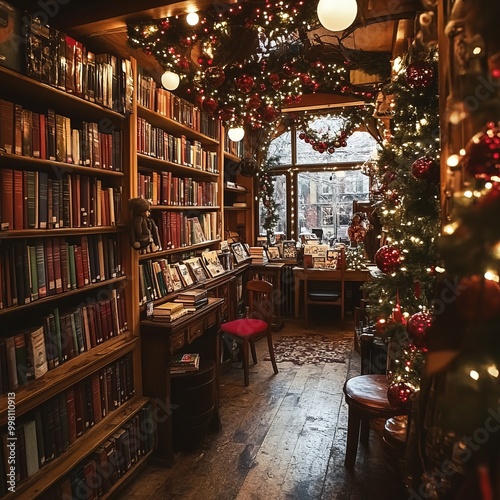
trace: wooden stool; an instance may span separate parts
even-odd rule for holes
[[[388,381],[386,375],[370,374],[356,376],[346,381],[343,389],[347,403],[349,407],[348,418],[348,428],[345,460],[344,464],[346,468],[353,469],[356,460],[357,450],[359,441],[364,444],[367,444],[369,439],[370,421],[373,418],[383,418],[387,419],[399,415],[407,415],[409,410],[393,407],[389,402],[387,398]]]

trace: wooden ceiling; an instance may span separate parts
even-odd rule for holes
[[[145,55],[142,51],[131,49],[127,43],[127,24],[142,20],[162,18],[202,10],[214,4],[213,0],[187,0],[179,2],[164,0],[86,0],[84,2],[72,1],[60,5],[51,22],[54,26],[83,41],[89,48],[105,50],[125,56],[129,54],[136,58],[143,67],[157,76],[161,75],[162,69],[153,57]],[[355,49],[388,52],[399,54],[408,48],[408,42],[413,34],[413,26],[416,12],[421,9],[419,0],[357,0],[359,10],[356,22],[345,33],[334,33],[321,29],[311,32],[311,36],[326,43],[336,35],[343,35],[342,43],[345,47]],[[36,12],[40,10],[40,2],[36,0],[19,0],[19,4],[29,12]],[[220,3],[229,4],[238,3],[232,0],[215,0]],[[261,0],[254,3],[263,3]]]

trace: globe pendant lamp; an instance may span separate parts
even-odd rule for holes
[[[180,78],[178,74],[168,70],[166,71],[165,71],[161,77],[161,82],[163,87],[166,89],[171,91],[177,89],[177,86],[178,88],[180,82]]]
[[[243,128],[241,127],[234,127],[229,129],[228,130],[228,136],[230,140],[234,142],[238,142],[242,140],[244,136],[245,133]]]
[[[357,15],[358,8],[356,0],[320,0],[317,6],[317,12],[318,18],[323,27],[331,31],[342,31],[348,28],[354,21]]]

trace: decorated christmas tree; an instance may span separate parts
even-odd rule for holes
[[[375,255],[375,261],[381,272],[378,278],[366,285],[370,302],[369,314],[379,333],[391,339],[389,354],[389,373],[391,384],[388,394],[390,402],[398,406],[409,406],[412,396],[419,388],[423,354],[426,347],[426,334],[431,321],[430,309],[436,280],[437,242],[440,224],[439,195],[439,137],[437,53],[433,50],[414,49],[404,55],[391,83],[383,92],[384,99],[391,102],[391,130],[386,130],[386,138],[375,165],[371,169],[374,187],[372,192],[383,228],[381,246]]]

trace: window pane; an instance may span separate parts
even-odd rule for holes
[[[323,229],[323,241],[336,240],[347,240],[347,229],[353,214],[353,201],[369,201],[369,178],[362,174],[360,170],[351,170],[349,171],[325,172],[303,172],[298,174],[298,225],[299,233],[311,232],[315,229]]]
[[[287,237],[287,200],[286,195],[287,191],[286,186],[286,175],[278,175],[276,176],[272,176],[274,183],[274,197],[277,207],[277,216],[278,214],[277,222],[274,228],[272,228],[274,233],[282,233]],[[264,224],[267,212],[267,208],[263,206],[261,199],[259,202],[259,235],[266,235],[266,231],[264,228]]]
[[[275,157],[278,165],[291,165],[292,163],[291,131],[288,131],[271,141],[267,154],[268,158]]]

